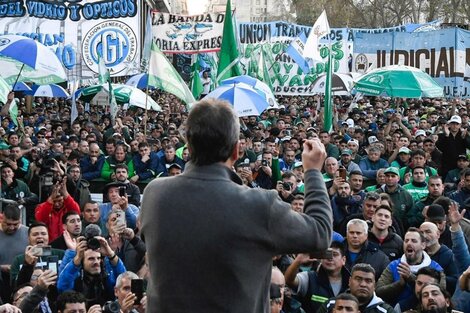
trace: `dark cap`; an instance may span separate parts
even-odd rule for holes
[[[112,182],[107,184],[106,184],[103,191],[104,194],[107,194],[110,188],[115,187],[126,187],[128,186],[124,183],[120,182]]]
[[[465,155],[459,155],[457,158],[457,160],[461,160],[462,159],[468,161],[468,157]]]
[[[429,206],[427,211],[426,214],[429,221],[434,222],[440,222],[446,220],[446,216],[444,208],[441,205],[437,204],[433,204]]]

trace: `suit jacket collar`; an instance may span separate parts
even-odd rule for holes
[[[187,162],[185,170],[182,175],[189,177],[212,179],[222,179],[229,180],[237,184],[244,185],[241,179],[235,172],[231,170],[222,163],[216,163],[209,165],[200,166],[196,166],[191,162]]]

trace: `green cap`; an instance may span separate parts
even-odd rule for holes
[[[350,155],[351,157],[352,153],[352,150],[348,149],[343,149],[341,153],[341,155]]]
[[[396,175],[399,176],[399,170],[395,167],[388,167],[384,172],[384,174],[391,173]]]

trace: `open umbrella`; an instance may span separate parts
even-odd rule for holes
[[[358,80],[355,85],[356,91],[368,95],[384,95],[392,97],[419,98],[424,97],[443,97],[443,87],[438,84],[433,78],[423,71],[413,67],[401,65],[393,65],[375,69],[367,73]]]
[[[2,35],[0,38],[0,73],[11,86],[16,80],[21,81],[30,81],[40,85],[66,81],[67,77],[63,67],[59,59],[51,49],[36,41],[26,37],[14,35]]]
[[[119,84],[112,84],[113,92],[117,103],[121,104],[125,104],[127,103],[131,106],[136,106],[142,108],[146,108],[151,109],[157,111],[161,111],[161,107],[149,96],[141,90],[135,87]],[[102,85],[98,85],[86,87],[79,89],[76,94],[76,98],[87,102],[91,102],[98,94],[105,95],[108,93],[108,84],[104,84]]]
[[[267,84],[257,79],[247,75],[240,75],[242,76],[237,76],[226,79],[220,82],[221,85],[237,83],[244,83],[252,87],[256,90],[261,92],[260,94],[264,96],[269,105],[274,108],[278,108],[278,104],[272,91]]]
[[[239,117],[246,116],[258,116],[269,107],[269,103],[267,101],[265,96],[251,86],[244,83],[235,83],[231,84],[225,84],[221,85],[204,98],[215,98],[225,100],[229,102],[233,105],[234,109]]]
[[[70,94],[62,87],[58,85],[54,84],[51,84],[47,85],[34,85],[31,92],[28,92],[31,94],[35,97],[51,97],[62,98],[66,98],[70,97]]]
[[[347,74],[337,73],[332,74],[332,93],[336,95],[349,95],[351,90],[353,86],[353,77]],[[312,93],[325,94],[326,74],[325,74],[318,77],[312,84]]]
[[[124,84],[141,89],[145,89],[145,88],[149,87],[149,89],[153,89],[156,87],[154,86],[149,86],[148,83],[148,76],[150,76],[146,73],[142,73],[133,76]]]
[[[21,91],[28,92],[32,91],[31,87],[29,87],[26,83],[22,82],[17,82],[13,87],[13,91]]]

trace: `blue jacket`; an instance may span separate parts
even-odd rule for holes
[[[100,155],[98,158],[97,162],[94,164],[91,163],[91,158],[87,155],[80,160],[80,166],[83,178],[89,181],[101,177],[101,170],[105,159],[104,155]]]
[[[449,249],[446,245],[442,244],[441,247],[436,254],[430,256],[432,260],[438,263],[444,270],[445,275],[446,279],[446,289],[452,294],[454,293],[457,282],[459,275],[456,265],[454,261],[454,256],[451,249]]]
[[[359,163],[359,166],[362,172],[363,176],[364,176],[369,179],[374,180],[376,179],[376,175],[378,170],[382,168],[386,168],[389,167],[389,163],[385,160],[381,158],[376,162],[372,162],[368,157],[364,157]]]
[[[134,159],[134,166],[135,172],[139,177],[139,181],[143,181],[151,178],[156,177],[159,166],[159,159],[156,152],[151,152],[150,154],[150,158],[146,162],[142,162],[142,158],[140,154],[134,156],[133,161]]]
[[[454,260],[457,267],[458,273],[461,273],[467,269],[470,265],[470,254],[466,243],[464,234],[462,230],[455,232],[451,232],[453,246],[452,250],[454,254]],[[465,312],[470,312],[470,292],[464,291],[460,288],[459,284],[457,284],[455,292],[452,298],[456,311],[457,310]]]
[[[57,283],[57,287],[60,293],[61,293],[67,290],[73,290],[74,288],[75,280],[80,277],[82,268],[82,266],[77,266],[73,263],[73,259],[76,253],[74,250],[67,250],[64,256],[62,263],[59,269],[60,274]],[[120,258],[115,266],[111,264],[108,258],[104,258],[105,270],[107,274],[107,288],[114,288],[118,276],[126,271],[126,269]]]
[[[398,272],[398,265],[400,264],[401,260],[402,259],[399,259],[392,261],[388,266],[387,270],[390,270],[392,274],[393,280],[393,282],[398,281],[400,280],[400,276]],[[405,287],[398,297],[397,301],[393,304],[394,306],[397,302],[410,298],[414,294],[414,290],[412,288],[408,283]],[[443,268],[436,262],[432,260],[431,259],[429,266],[430,267],[437,270],[441,272],[443,272]]]
[[[333,214],[333,225],[335,231],[339,231],[339,227],[344,219],[349,215],[358,213],[362,211],[362,202],[360,197],[355,197],[351,196],[345,199],[342,198],[336,195],[332,198],[331,203],[332,210]]]
[[[167,162],[165,156],[163,155],[164,156],[159,159],[159,164],[157,172],[157,177],[163,177],[168,176],[168,171],[167,164],[168,166],[170,165],[174,163],[175,163],[181,166],[181,167],[184,171],[185,165],[184,161],[180,158],[176,156],[175,157],[173,161],[174,162]]]
[[[449,198],[455,201],[459,204],[460,207],[465,207],[465,204],[466,200],[470,199],[470,190],[468,190],[465,188],[463,188],[463,189],[452,192],[449,196]],[[470,218],[470,210],[468,210],[465,214],[465,218]]]

